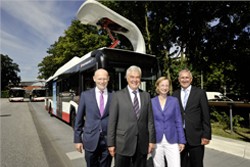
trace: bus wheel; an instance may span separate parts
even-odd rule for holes
[[[75,122],[76,114],[76,112],[74,110],[72,112],[71,110],[70,119],[70,124],[74,131]]]
[[[48,112],[52,118],[53,115],[52,112],[52,109],[50,105]]]

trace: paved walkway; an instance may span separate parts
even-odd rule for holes
[[[211,142],[205,147],[213,149],[223,152],[224,152],[238,156],[242,158],[250,159],[250,144],[249,142],[245,142],[237,140],[235,140],[218,136],[213,135],[212,138]]]
[[[204,163],[204,167],[249,167],[250,161],[250,159],[242,158],[238,156],[236,156],[232,154],[227,153],[219,151],[214,149],[206,148],[205,151]]]

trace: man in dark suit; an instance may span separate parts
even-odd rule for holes
[[[191,85],[192,79],[192,73],[188,69],[180,70],[178,79],[181,86],[181,89],[174,92],[173,95],[179,99],[180,106],[182,114],[183,120],[184,125],[183,125],[187,143],[184,150],[181,153],[181,167],[203,167],[203,162],[205,145],[209,144],[211,137],[211,131],[210,116],[208,102],[205,90],[203,90]]]
[[[147,154],[152,152],[155,146],[156,139],[155,134],[154,122],[150,95],[146,92],[139,89],[141,81],[141,69],[136,66],[132,66],[127,69],[126,74],[126,78],[128,83],[127,87],[117,92],[113,95],[109,110],[110,112],[108,127],[108,145],[110,154],[115,157],[115,167],[146,167]]]
[[[80,97],[80,101],[76,118],[74,136],[74,141],[76,149],[81,153],[85,150],[85,156],[87,167],[110,167],[111,165],[112,158],[108,151],[107,144],[107,129],[109,112],[108,110],[111,99],[111,92],[108,92],[107,87],[109,79],[109,75],[107,71],[103,69],[98,69],[95,73],[93,77],[96,87],[86,91],[82,92]]]

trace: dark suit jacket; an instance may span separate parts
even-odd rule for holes
[[[133,104],[129,92],[127,87],[113,94],[112,100],[110,106],[109,112],[110,112],[108,128],[108,146],[115,146],[116,150],[116,153],[125,156],[133,156],[136,150],[138,143],[140,150],[141,154],[148,154],[148,147],[149,143],[155,143],[156,141],[153,115],[150,96],[149,93],[139,90],[139,92],[141,103],[140,116],[138,120],[135,113],[133,109]]]
[[[81,143],[81,141],[84,145],[84,149],[88,151],[92,151],[96,150],[98,143],[100,135],[100,130],[105,135],[107,135],[107,131],[108,119],[109,113],[108,108],[109,104],[110,104],[112,92],[108,92],[108,98],[107,103],[105,107],[104,113],[102,117],[101,116],[96,99],[95,90],[95,88],[92,88],[92,89],[82,92],[80,98],[80,102],[78,108],[75,124],[74,139],[74,143]]]
[[[180,105],[183,119],[185,122],[185,129],[186,139],[189,145],[195,146],[201,144],[201,138],[204,138],[211,139],[211,132],[210,115],[207,97],[205,91],[196,87],[192,86],[191,89],[186,106],[185,111],[182,105],[181,98],[181,92],[182,91],[178,90],[173,93],[173,96],[177,97],[179,100]]]

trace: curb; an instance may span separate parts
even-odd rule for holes
[[[240,141],[223,137],[218,136],[214,135],[212,135],[212,139],[208,145],[205,146],[208,148],[209,148],[224,152],[238,156],[242,158],[250,159],[250,143],[248,142]]]

